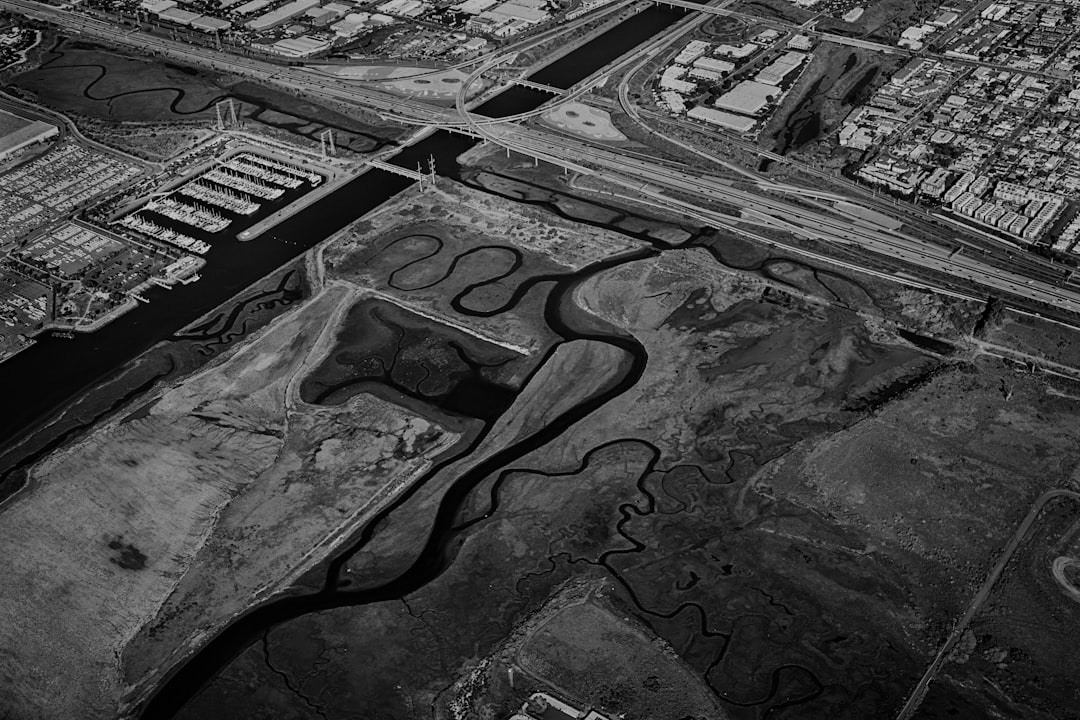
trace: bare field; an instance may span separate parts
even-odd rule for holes
[[[1038,495],[1065,482],[1080,461],[1080,430],[1075,421],[1080,401],[1055,394],[1041,380],[991,360],[973,368],[959,367],[942,372],[873,416],[803,452],[794,453],[769,469],[759,481],[791,497],[799,498],[890,543],[952,569],[956,593],[972,592],[988,563]]]
[[[717,700],[691,671],[646,633],[613,615],[611,611],[591,602],[582,602],[565,607],[540,627],[529,634],[518,653],[518,659],[523,670],[566,691],[573,697],[582,697],[619,709],[622,717],[655,720],[693,718],[723,719],[727,717]]]
[[[320,556],[337,533],[350,531],[369,504],[411,479],[457,440],[458,433],[366,395],[336,408],[315,408],[296,402],[294,384],[320,346],[325,327],[332,327],[352,291],[333,287],[205,370],[181,382],[133,412],[108,422],[80,441],[52,455],[32,470],[30,484],[2,508],[0,529],[4,545],[3,572],[10,580],[0,590],[3,693],[0,704],[26,718],[115,717],[122,695],[133,700],[157,676],[219,626],[256,599],[280,588]]]
[[[967,711],[969,706],[992,709],[1007,717],[1071,720],[1080,701],[1080,687],[1077,683],[1076,668],[1080,660],[1080,631],[1077,626],[1078,609],[1075,598],[1066,594],[1054,576],[1054,562],[1063,554],[1076,553],[1080,534],[1080,502],[1068,496],[1051,501],[1041,512],[1024,544],[1019,548],[951,656],[936,683],[942,686],[938,695],[930,694],[920,710],[920,720]]]

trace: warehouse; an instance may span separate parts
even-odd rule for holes
[[[284,39],[275,43],[272,47],[273,52],[289,57],[307,57],[328,50],[331,46],[330,40],[305,36],[294,38]]]
[[[743,116],[699,106],[692,109],[687,113],[688,117],[739,132],[747,132],[753,128],[756,123],[753,119]]]
[[[192,28],[206,32],[222,32],[229,29],[232,25],[229,21],[208,16],[200,16],[190,22]]]
[[[715,101],[714,105],[718,108],[747,115],[756,115],[766,108],[771,101],[780,94],[779,89],[771,85],[750,81],[743,81]]]
[[[780,85],[788,75],[802,65],[807,56],[799,52],[787,52],[769,66],[761,70],[754,79],[758,82],[775,86]]]
[[[319,5],[319,0],[296,0],[258,17],[248,22],[247,25],[251,30],[262,31],[270,29],[304,13],[313,7]]]

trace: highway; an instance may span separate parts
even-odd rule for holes
[[[284,66],[253,58],[245,57],[169,39],[135,30],[123,30],[110,22],[71,12],[31,0],[0,0],[0,8],[59,26],[76,33],[98,38],[110,44],[126,46],[148,53],[160,54],[182,62],[240,75],[285,87],[293,91],[375,110],[384,117],[409,124],[417,124],[448,128],[467,125],[456,112],[374,87],[361,81],[352,81],[318,71]],[[507,59],[522,51],[577,29],[581,26],[626,9],[639,0],[620,0],[593,13],[514,44],[500,52],[499,57]],[[500,119],[482,118],[480,122],[504,122],[531,117],[536,111],[518,116]]]
[[[962,254],[950,257],[952,250],[900,232],[846,219],[774,198],[768,194],[743,190],[694,170],[679,169],[545,131],[519,126],[477,126],[472,129],[500,146],[576,171],[599,176],[610,182],[669,202],[673,200],[672,193],[684,193],[699,198],[695,205],[702,213],[711,214],[710,202],[720,201],[774,220],[777,226],[808,238],[856,246],[893,259],[948,275],[966,283],[974,283],[1007,295],[1013,295],[1073,313],[1080,313],[1080,292],[988,264],[978,258]],[[725,224],[739,219],[717,213]]]
[[[916,205],[902,203],[848,179],[833,171],[828,171],[765,149],[732,133],[703,127],[696,123],[680,122],[679,130],[709,137],[728,143],[756,156],[790,167],[798,172],[823,181],[826,187],[839,186],[847,195],[841,198],[836,194],[785,183],[779,183],[735,163],[730,162],[674,137],[660,128],[664,124],[673,122],[672,117],[648,108],[643,108],[630,99],[630,88],[636,76],[655,58],[645,57],[621,78],[617,102],[598,96],[589,99],[591,103],[612,110],[620,110],[643,130],[663,141],[745,177],[767,190],[797,196],[835,199],[858,200],[859,204],[888,215],[902,215],[904,224],[944,246],[978,254],[985,260],[999,267],[1021,271],[1026,276],[1057,284],[1068,275],[1061,265],[988,236],[983,240],[965,224],[942,215],[932,215]]]
[[[406,123],[467,130],[504,147],[579,173],[598,175],[618,186],[670,203],[679,192],[698,198],[692,206],[726,228],[734,222],[779,227],[804,237],[857,246],[889,258],[951,276],[962,284],[979,284],[991,290],[1075,313],[1080,312],[1080,293],[1059,287],[1043,275],[1031,277],[1010,268],[1000,268],[963,253],[950,257],[953,247],[944,247],[911,236],[842,217],[820,205],[812,208],[778,199],[765,192],[748,192],[689,168],[674,167],[644,155],[619,152],[547,131],[510,124],[545,111],[541,108],[507,118],[491,118],[474,115],[467,104],[468,89],[489,69],[509,59],[505,52],[484,61],[462,86],[453,109],[440,107],[327,76],[168,40],[136,31],[117,35],[115,26],[103,21],[70,13],[30,0],[0,0],[0,7],[62,25],[69,29],[198,65],[203,65],[291,87],[296,91],[376,110],[380,114]],[[613,67],[619,68],[657,53],[696,24],[693,15],[638,48]],[[739,219],[710,209],[716,200],[751,212]],[[723,10],[723,1],[704,6],[683,0],[676,2],[693,10]],[[588,84],[553,102],[566,102],[588,91]],[[633,0],[615,4],[611,11],[629,6]]]
[[[985,601],[1003,572],[1006,566],[1024,539],[1043,508],[1052,500],[1063,497],[1080,500],[1080,493],[1063,489],[1054,489],[1046,492],[1038,498],[1006,546],[1001,556],[972,600],[964,614],[957,622],[897,716],[897,720],[910,720],[926,695],[930,683],[939,671],[952,649]]]
[[[613,109],[620,109],[644,131],[666,142],[748,179],[763,190],[807,198],[856,201],[863,206],[888,215],[901,215],[903,223],[913,230],[936,241],[941,247],[962,250],[979,256],[986,262],[997,267],[1019,272],[1026,277],[1057,285],[1064,276],[1062,266],[994,239],[970,239],[966,237],[971,231],[960,223],[944,217],[934,217],[917,206],[906,206],[886,195],[882,197],[871,190],[836,175],[763,149],[754,144],[723,132],[707,130],[692,124],[684,124],[685,129],[719,139],[764,158],[783,163],[801,172],[824,181],[825,187],[838,186],[845,188],[847,195],[773,181],[758,173],[728,161],[665,133],[649,121],[670,122],[670,118],[652,110],[640,108],[629,96],[632,79],[654,58],[646,57],[623,76],[619,86],[617,106],[613,101],[595,103]]]

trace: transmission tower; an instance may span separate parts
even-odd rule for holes
[[[428,162],[428,180],[433,188],[436,184],[436,176],[435,159],[433,155],[429,155]]]
[[[320,133],[320,137],[321,153],[324,158],[330,156],[336,155],[336,148],[334,138],[333,130],[329,128]]]
[[[219,101],[215,104],[216,122],[216,127],[219,131],[223,131],[227,129],[240,129],[240,124],[233,99]]]

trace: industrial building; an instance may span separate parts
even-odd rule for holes
[[[255,18],[247,23],[248,28],[257,31],[265,31],[303,14],[308,10],[319,5],[319,0],[295,0],[285,5]]]
[[[0,109],[0,161],[5,159],[16,152],[37,142],[41,142],[57,135],[59,131],[56,126],[45,122],[29,120]]]
[[[178,3],[173,0],[142,0],[139,7],[143,10],[154,15],[158,15],[162,12],[177,7]]]
[[[710,71],[722,75],[726,74],[735,69],[735,64],[728,61],[705,57],[700,57],[693,61],[693,67],[698,69]]]
[[[775,86],[779,85],[806,60],[807,56],[800,52],[793,52],[789,51],[765,68],[758,72],[755,78],[757,82]]]
[[[233,14],[240,16],[250,15],[263,9],[271,4],[271,0],[249,0],[249,1],[241,5],[233,11]]]
[[[284,39],[272,44],[271,49],[275,53],[294,58],[307,57],[330,49],[332,43],[329,39],[306,36]]]
[[[720,96],[714,103],[717,108],[750,116],[757,115],[767,107],[771,101],[780,94],[780,90],[775,86],[754,81],[743,81],[726,93]]]
[[[201,16],[199,13],[184,10],[178,7],[173,7],[158,13],[158,19],[168,21],[181,26],[190,26],[193,21]]]
[[[755,120],[749,117],[712,109],[702,106],[693,107],[687,114],[688,117],[739,132],[748,132],[755,126]]]
[[[231,28],[232,23],[227,20],[205,16],[199,16],[191,21],[190,26],[195,29],[205,32],[222,32]]]

